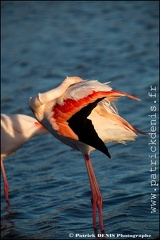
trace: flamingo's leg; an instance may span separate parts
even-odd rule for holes
[[[93,225],[95,234],[97,235],[98,231],[97,232],[96,215],[96,207],[98,208],[99,218],[101,233],[103,234],[105,233],[104,228],[103,222],[102,207],[102,201],[103,201],[96,178],[89,155],[85,155],[84,157],[88,174],[91,188],[92,194],[92,200],[91,198],[92,203],[93,221]]]
[[[4,183],[4,191],[6,202],[9,203],[8,195],[8,191],[9,187],[6,175],[4,166],[3,161],[2,159],[1,162],[1,170]]]

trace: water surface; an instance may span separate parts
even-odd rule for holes
[[[117,106],[121,115],[133,125],[143,131],[149,132],[151,125],[151,106],[158,106],[158,98],[153,98],[148,95],[152,86],[158,92],[158,1],[2,1],[2,101],[1,105],[3,113],[11,114],[16,113],[26,114],[33,116],[28,106],[28,98],[55,87],[67,76],[77,75],[85,79],[97,79],[102,82],[111,81],[110,86],[118,90],[127,92],[141,98],[140,102],[124,98],[118,100]],[[74,237],[78,234],[93,234],[90,197],[91,193],[87,174],[81,153],[75,151],[64,145],[50,135],[36,137],[26,144],[4,162],[10,188],[9,193],[11,207],[6,207],[3,191],[3,179],[1,183],[1,237],[11,239],[68,239],[69,233],[73,233]],[[91,155],[94,168],[104,201],[103,208],[105,230],[109,234],[131,234],[145,234],[152,236],[147,238],[153,239],[158,236],[158,188],[151,185],[151,151],[149,143],[151,139],[147,136],[140,135],[138,140],[127,145],[107,144],[112,158],[108,159],[100,151],[94,151]],[[151,214],[151,193],[156,194],[155,205],[155,212]],[[158,181],[158,149],[156,149],[157,159],[156,181]],[[157,115],[157,134],[156,143],[158,143],[158,112]]]

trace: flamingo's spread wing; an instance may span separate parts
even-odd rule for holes
[[[99,137],[95,130],[91,120],[87,118],[91,112],[97,105],[100,101],[106,98],[108,102],[111,102],[122,96],[126,96],[136,100],[140,100],[133,96],[123,92],[116,91],[111,89],[110,91],[97,91],[93,90],[90,94],[82,98],[78,99],[73,99],[73,96],[70,92],[70,98],[66,99],[64,94],[63,99],[63,104],[58,103],[52,108],[53,113],[52,118],[56,127],[57,132],[61,135],[67,137],[77,140],[81,141],[103,152],[110,157],[110,156],[106,147],[102,140]],[[128,126],[126,121],[120,121],[118,115],[113,115],[113,116],[106,112],[105,116],[109,118],[111,117],[115,121],[119,121],[120,125],[125,123]]]
[[[140,100],[139,99],[131,95],[127,94],[123,92],[119,92],[114,90],[113,90],[106,92],[102,91],[96,92],[97,91],[92,91],[92,93],[87,96],[77,100],[70,98],[63,100],[63,105],[61,105],[57,103],[52,109],[53,113],[52,117],[55,125],[55,127],[58,133],[64,136],[72,138],[76,140],[78,140],[78,137],[72,130],[69,126],[67,121],[75,114],[83,108],[87,106],[89,104],[94,102],[98,99],[102,99],[101,100],[106,97],[107,101],[113,101],[122,96],[126,96],[136,100]],[[96,103],[95,107],[97,105]],[[92,110],[94,108],[93,106]]]
[[[53,117],[54,124],[57,124],[57,132],[63,136],[72,138],[76,140],[79,140],[79,138],[77,134],[71,129],[69,125],[68,120],[83,108],[87,106],[89,104],[94,102],[98,99],[101,98],[101,99],[105,97],[103,92],[97,92],[93,91],[93,93],[81,99],[77,100],[72,99],[68,99],[64,100],[63,105],[58,104],[58,102],[53,108],[53,114],[52,119]],[[96,103],[92,109],[98,104]],[[88,115],[86,117],[89,115],[89,112]]]

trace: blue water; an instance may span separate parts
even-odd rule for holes
[[[2,1],[2,74],[1,111],[8,114],[17,113],[27,114],[33,116],[28,106],[28,98],[40,92],[44,92],[55,87],[67,76],[77,75],[85,79],[97,79],[102,82],[111,81],[110,86],[115,89],[127,92],[141,98],[140,102],[125,98],[119,99],[117,103],[120,115],[140,130],[150,132],[151,124],[151,115],[156,113],[150,109],[151,105],[157,108],[156,167],[156,182],[158,182],[158,79],[159,75],[158,68],[158,1]],[[73,233],[75,239],[76,234],[93,234],[91,207],[90,199],[91,195],[87,173],[82,155],[63,144],[50,135],[36,137],[26,144],[4,162],[9,184],[9,194],[11,206],[7,207],[5,202],[3,190],[3,180],[1,184],[1,237],[11,239],[68,239],[69,233]],[[144,234],[151,235],[143,239],[155,239],[158,235],[158,187],[151,185],[151,157],[148,157],[152,154],[149,143],[152,139],[148,136],[140,135],[137,140],[126,145],[114,144],[109,143],[108,146],[112,159],[107,159],[105,155],[98,151],[92,152],[91,158],[103,197],[103,214],[106,233],[113,234],[111,239],[116,239],[116,234],[131,235],[127,239],[136,234]],[[151,214],[151,193],[155,193],[154,206],[155,212]],[[148,96],[148,92],[157,93],[156,98]],[[82,239],[87,239],[87,237],[76,237]],[[127,237],[118,237],[125,240]],[[150,90],[152,86],[156,91]]]

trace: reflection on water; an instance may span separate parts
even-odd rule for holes
[[[30,96],[35,96],[39,92],[43,92],[57,86],[66,76],[77,75],[85,79],[97,79],[102,82],[111,81],[110,86],[117,90],[124,91],[141,98],[140,102],[124,98],[120,99],[116,104],[121,115],[133,125],[143,131],[149,132],[150,126],[150,108],[154,100],[147,95],[151,85],[156,86],[158,91],[158,25],[158,1],[133,1],[129,2],[123,1],[86,1],[78,2],[60,1],[24,2],[13,1],[7,2],[3,1],[2,6],[2,113],[21,113],[33,116],[28,106],[28,100]],[[69,233],[78,234],[93,234],[92,219],[92,212],[90,199],[91,195],[88,178],[83,158],[80,153],[69,148],[49,135],[34,138],[4,162],[9,184],[9,194],[11,206],[6,206],[3,190],[3,180],[1,184],[1,238],[6,239],[68,239]],[[150,185],[151,163],[149,156],[150,152],[148,145],[149,140],[148,136],[139,136],[138,140],[124,145],[107,143],[111,156],[111,160],[98,151],[91,153],[92,161],[103,198],[103,213],[105,229],[108,234],[147,234],[152,236],[148,239],[155,239],[158,235],[158,188],[156,190],[155,207],[157,211],[151,215],[151,193],[155,193]]]

